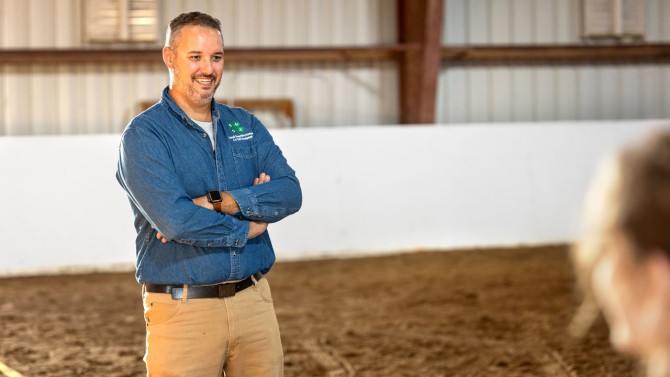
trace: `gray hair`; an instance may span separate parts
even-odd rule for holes
[[[172,49],[182,27],[189,25],[201,26],[211,28],[217,30],[222,34],[221,23],[218,19],[207,14],[195,11],[195,12],[182,13],[173,19],[167,28],[165,46]]]

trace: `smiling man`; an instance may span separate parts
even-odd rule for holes
[[[142,284],[147,346],[145,361],[149,376],[228,376],[281,376],[283,372],[283,355],[278,326],[266,275],[274,263],[275,256],[267,229],[268,225],[298,211],[302,203],[301,189],[295,173],[265,127],[248,111],[215,103],[214,95],[220,83],[224,64],[223,40],[219,20],[202,13],[183,13],[172,20],[167,30],[163,58],[170,74],[170,81],[159,102],[132,120],[124,132],[121,141],[117,178],[130,200],[136,230],[137,280]]]

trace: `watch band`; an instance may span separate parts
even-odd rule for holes
[[[222,212],[222,204],[223,198],[220,192],[218,191],[211,191],[207,193],[207,199],[209,203],[211,203],[215,211],[220,212]]]

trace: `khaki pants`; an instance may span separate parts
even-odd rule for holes
[[[234,296],[225,298],[173,300],[169,294],[145,292],[143,296],[146,327],[146,341],[147,349],[144,359],[149,377],[224,377],[283,376],[283,354],[278,325],[274,309],[269,285],[265,277],[252,286],[238,293]]]

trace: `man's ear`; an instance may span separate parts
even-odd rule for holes
[[[162,55],[164,63],[168,68],[172,69],[174,65],[174,55],[171,50],[167,47],[164,47],[162,51]]]

